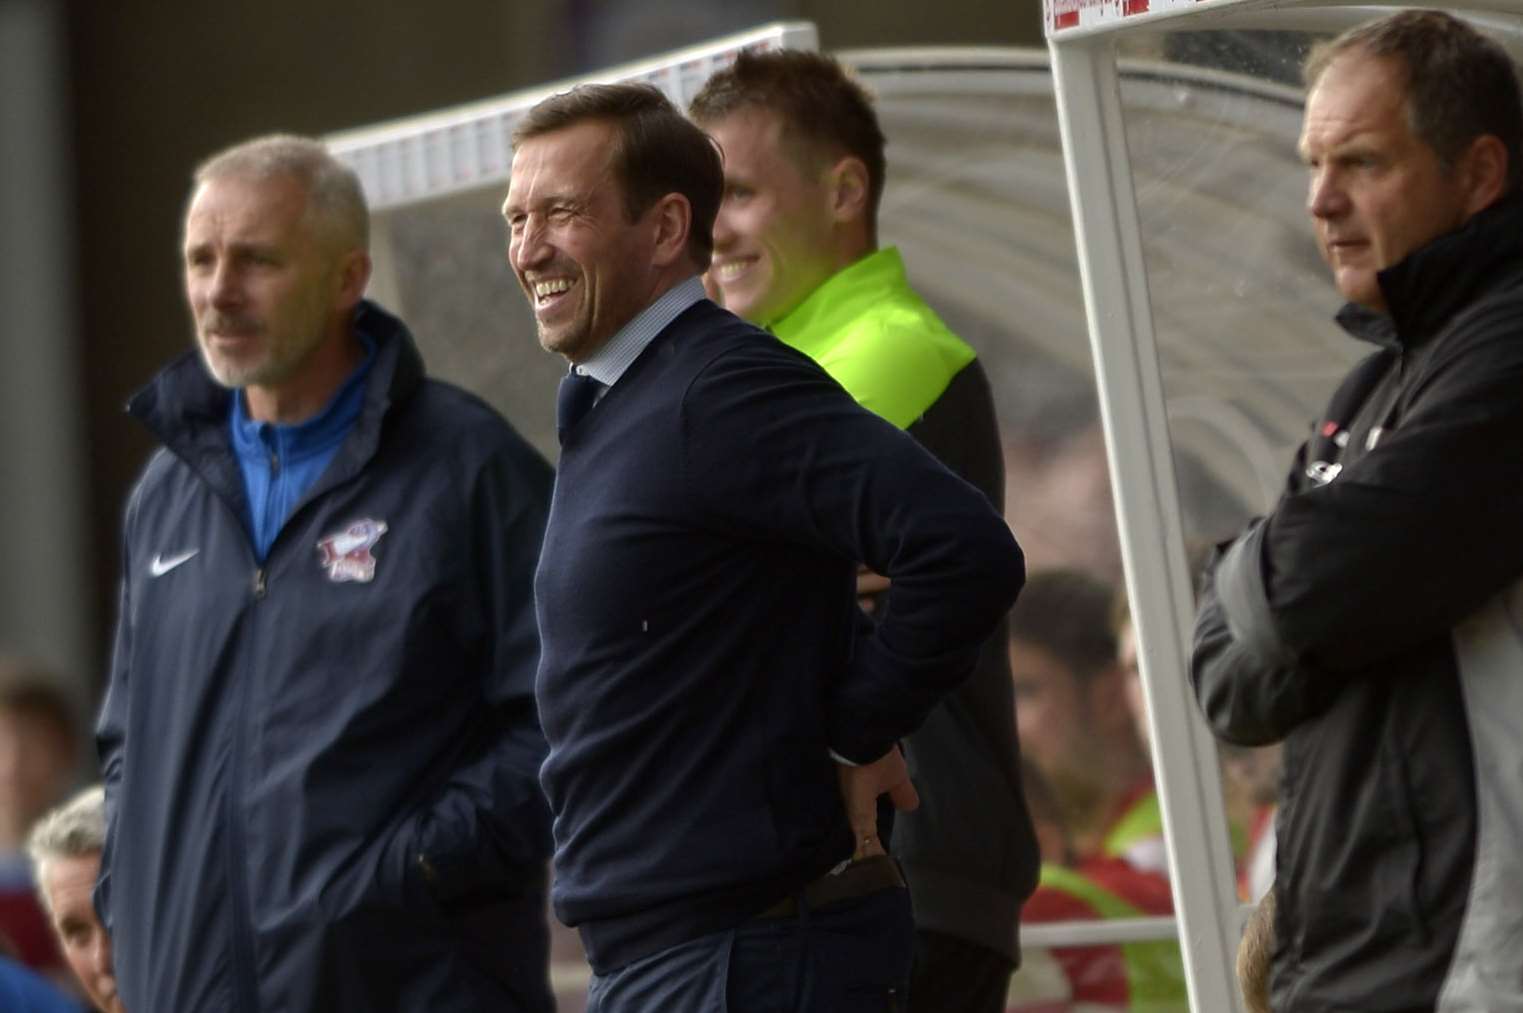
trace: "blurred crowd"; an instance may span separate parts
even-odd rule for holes
[[[25,1013],[78,1010],[83,1003],[104,1013],[121,1013],[112,976],[110,944],[93,907],[92,895],[99,873],[105,830],[103,793],[98,785],[78,790],[83,774],[86,741],[80,706],[60,676],[45,667],[19,659],[0,657],[0,1009]]]
[[[1021,748],[1023,787],[1043,855],[1038,889],[1021,911],[1025,925],[1171,915],[1173,911],[1162,819],[1149,750],[1150,734],[1135,637],[1123,594],[1099,578],[1074,568],[1033,572],[1011,619],[1009,648]],[[1188,1010],[1184,974],[1178,943],[1169,941],[1023,948],[1023,965],[1012,982],[1009,1010],[1027,1013],[1075,1008],[1110,1010]],[[1264,896],[1273,878],[1273,819],[1278,748],[1248,749],[1223,744],[1220,755],[1224,802],[1242,902],[1256,902]]]

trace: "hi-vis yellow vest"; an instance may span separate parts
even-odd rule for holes
[[[780,340],[812,358],[849,392],[857,402],[902,429],[914,423],[938,398],[958,372],[975,358],[975,351],[952,332],[908,284],[898,250],[886,247],[869,255],[831,276],[785,317],[766,325]]]

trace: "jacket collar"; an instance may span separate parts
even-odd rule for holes
[[[197,350],[191,349],[174,360],[127,402],[127,412],[142,421],[168,449],[177,454],[223,495],[242,505],[242,481],[230,444],[227,428],[233,393],[215,382],[206,371]],[[404,323],[366,299],[356,307],[353,326],[375,344],[375,358],[365,382],[365,392],[360,415],[330,467],[309,495],[314,495],[352,476],[372,457],[379,442],[383,420],[391,407],[404,401],[416,391],[424,376],[423,362]]]
[[[1507,278],[1509,274],[1496,269],[1505,262],[1523,258],[1523,197],[1511,196],[1477,213],[1458,229],[1434,239],[1376,276],[1389,309],[1386,315],[1349,303],[1339,311],[1336,320],[1352,336],[1391,349],[1414,349],[1438,333],[1454,315],[1474,302],[1483,292]]]

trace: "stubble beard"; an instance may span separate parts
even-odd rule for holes
[[[321,342],[320,334],[303,341],[283,340],[260,327],[255,333],[266,342],[252,357],[238,357],[215,351],[205,335],[198,335],[198,343],[203,363],[215,382],[227,389],[276,386],[291,377]]]
[[[536,322],[537,337],[542,348],[548,352],[559,355],[573,362],[573,357],[584,350],[588,340],[589,325],[587,321],[578,319],[563,327],[552,330]]]

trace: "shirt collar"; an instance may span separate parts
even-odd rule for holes
[[[590,358],[572,367],[573,372],[590,377],[607,386],[614,385],[650,342],[680,314],[706,296],[701,280],[695,275],[669,289],[624,326]]]

